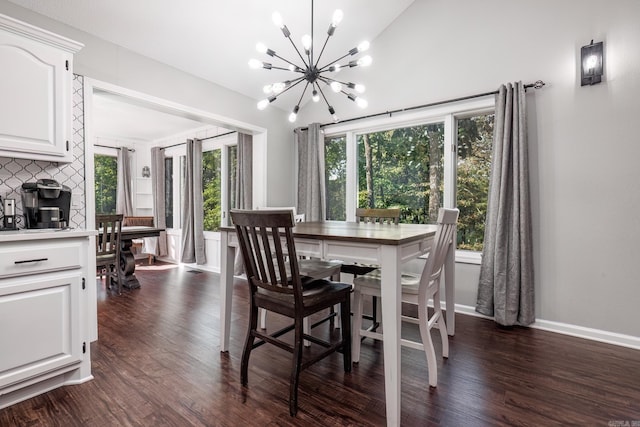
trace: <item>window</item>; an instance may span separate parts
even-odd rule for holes
[[[325,140],[326,217],[332,221],[354,217],[356,207],[388,208],[400,208],[402,223],[415,223],[436,222],[439,207],[456,207],[460,209],[457,244],[459,250],[482,251],[488,192],[493,132],[493,99],[471,101],[468,105],[446,106],[436,110],[412,114],[400,117],[370,121],[367,128],[355,129],[337,125],[327,129]]]
[[[346,220],[346,177],[347,173],[346,164],[346,140],[345,136],[338,136],[325,138],[325,169],[326,191],[326,218],[329,220],[338,220],[342,221]]]
[[[457,230],[458,234],[457,248],[475,251],[482,251],[487,207],[493,138],[494,114],[483,114],[457,120],[457,166],[456,205],[460,211]]]
[[[221,225],[227,223],[228,211],[236,205],[237,148],[237,136],[233,134],[211,139],[203,142],[203,195],[204,231],[218,231]]]
[[[444,124],[440,122],[431,124],[407,127],[357,135],[358,153],[358,208],[401,208],[402,223],[420,223],[435,222],[438,210],[442,206],[443,192],[443,156]]]
[[[237,169],[237,139],[234,133],[212,138],[203,141],[202,166],[203,210],[203,227],[205,232],[213,232],[218,231],[221,225],[226,224],[229,209],[235,206],[235,192]],[[184,145],[179,145],[165,149],[165,191],[167,228],[182,228],[181,210],[184,205],[184,195],[182,191],[186,178],[186,158]]]
[[[202,176],[203,198],[204,220],[204,231],[217,231],[221,223],[221,149],[216,149],[207,152],[203,152],[202,159],[203,167]]]
[[[116,213],[117,177],[117,157],[100,154],[94,154],[95,186],[95,205],[96,213],[108,214],[112,214]]]
[[[173,201],[173,196],[174,192],[173,185],[173,157],[167,157],[164,159],[165,167],[165,174],[164,178],[165,182],[165,219],[167,228],[174,228]]]

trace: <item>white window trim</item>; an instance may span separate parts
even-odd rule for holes
[[[458,119],[491,112],[495,110],[495,98],[493,94],[475,99],[451,103],[421,110],[368,119],[364,119],[360,121],[326,126],[323,130],[325,138],[344,135],[346,140],[347,165],[346,192],[346,218],[354,218],[357,202],[357,135],[397,128],[414,126],[440,122],[444,122],[444,176],[445,182],[443,206],[449,208],[456,206],[455,185],[449,184],[457,182],[456,169],[457,148],[456,125]],[[481,264],[481,251],[456,250],[456,262],[472,264]]]

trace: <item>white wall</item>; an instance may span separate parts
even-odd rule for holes
[[[631,0],[598,1],[574,0],[507,1],[503,0],[416,0],[371,46],[373,65],[353,79],[367,84],[368,114],[495,90],[502,83],[520,80],[526,83],[541,79],[547,83],[547,87],[527,94],[534,231],[536,302],[536,318],[639,337],[638,307],[640,295],[640,192],[637,188],[640,178],[637,120],[640,115],[640,24],[640,2]],[[605,42],[605,74],[604,83],[590,87],[579,87],[579,48],[592,40]],[[477,266],[457,265],[457,303],[475,307]],[[305,107],[300,122],[331,122],[323,109],[313,111]],[[364,114],[347,102],[334,104],[342,119]]]

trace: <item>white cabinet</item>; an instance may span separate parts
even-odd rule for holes
[[[0,156],[64,162],[72,162],[72,76],[73,54],[81,48],[81,44],[6,16],[0,14],[0,64],[2,64],[2,76],[0,80],[0,148]]]
[[[62,385],[79,383],[91,379],[89,343],[90,317],[88,311],[89,294],[86,284],[88,276],[89,238],[90,232],[63,232],[46,231],[42,233],[12,234],[0,233],[0,408],[4,407]]]
[[[3,353],[0,359],[0,388],[7,387],[63,367],[75,364],[82,360],[82,343],[80,333],[80,300],[82,279],[81,274],[58,274],[52,277],[41,275],[36,277],[22,278],[3,285],[0,289],[0,323],[5,326],[0,330],[0,342],[3,348]]]

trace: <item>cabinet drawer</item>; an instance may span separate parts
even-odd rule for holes
[[[19,276],[49,272],[76,269],[81,267],[83,258],[81,242],[76,241],[70,242],[52,242],[35,241],[33,242],[8,243],[0,245],[0,279]]]

